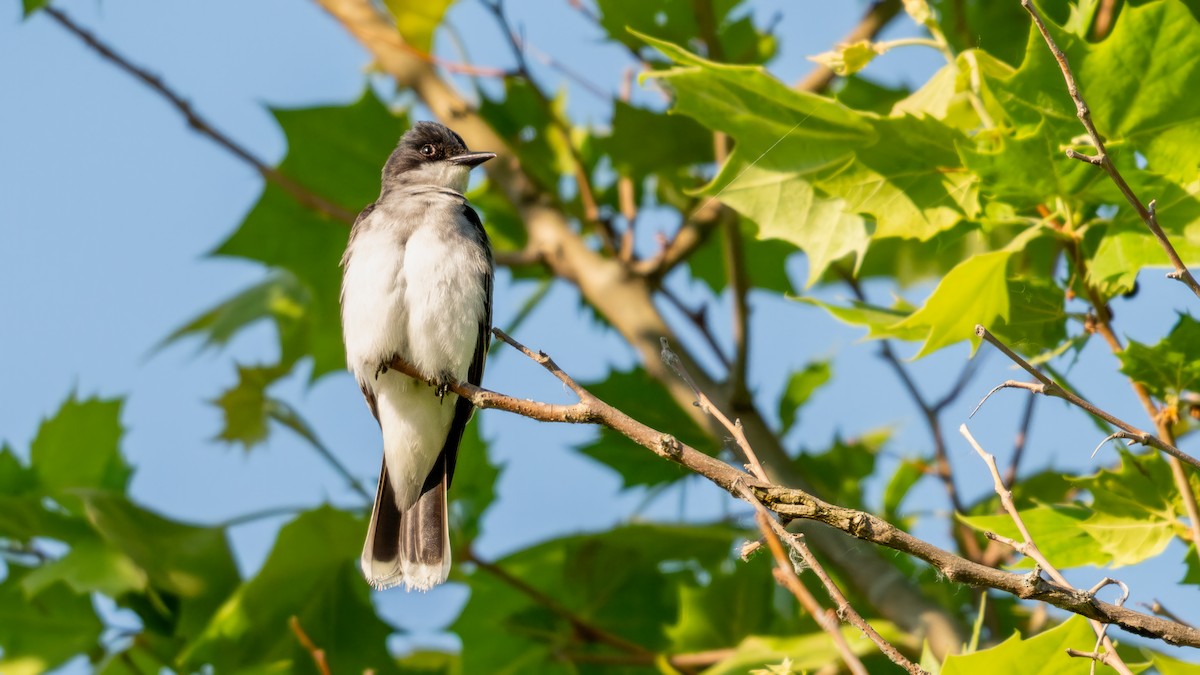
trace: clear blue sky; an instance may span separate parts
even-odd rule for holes
[[[359,502],[309,448],[283,430],[249,453],[209,441],[219,431],[218,411],[206,402],[234,381],[233,362],[268,361],[275,340],[266,324],[249,330],[224,353],[197,353],[194,343],[152,353],[159,340],[200,311],[261,278],[264,270],[251,263],[203,257],[232,231],[259,196],[262,181],[247,166],[187,128],[178,114],[153,93],[99,58],[44,16],[21,23],[19,2],[10,0],[0,12],[0,221],[0,436],[23,452],[40,422],[73,390],[84,396],[127,396],[125,450],[137,470],[131,493],[142,502],[171,516],[210,523],[266,508]],[[286,142],[265,107],[301,107],[351,102],[367,85],[365,52],[313,3],[280,0],[140,3],[75,0],[55,3],[134,61],[151,67],[217,126],[272,164],[284,155]],[[834,357],[835,380],[806,410],[788,446],[821,449],[836,432],[848,437],[887,424],[898,431],[885,466],[931,447],[920,421],[896,380],[853,331],[804,306],[756,295],[751,379],[760,403],[770,411],[788,374],[812,358]],[[478,549],[492,557],[558,534],[602,528],[629,516],[644,495],[619,493],[618,477],[568,448],[594,437],[591,429],[543,425],[490,411],[476,417],[505,471]],[[296,406],[354,473],[369,481],[378,467],[379,435],[350,376],[337,373],[307,388],[301,375],[277,392]],[[522,341],[549,352],[579,380],[600,379],[611,367],[628,368],[635,357],[616,336],[596,334],[570,288],[558,288],[520,331]],[[614,92],[629,58],[563,2],[512,2],[509,10],[533,45]],[[811,67],[802,57],[828,49],[857,19],[861,3],[747,2],[763,23],[778,12],[782,50],[770,69],[785,81],[794,81]],[[1054,401],[1040,403],[1025,469],[1090,466],[1088,454],[1099,439],[1087,419]],[[406,644],[454,644],[438,631],[455,616],[466,593],[452,585],[425,595],[393,592],[376,596],[387,618],[415,632]],[[1160,597],[1185,618],[1200,622],[1200,592],[1173,584],[1182,574],[1182,546],[1174,546],[1158,561],[1125,575],[1138,602]],[[1174,323],[1173,306],[1186,307],[1182,291],[1150,272],[1135,303],[1117,303],[1119,330],[1149,340]],[[1072,374],[1098,404],[1136,421],[1142,413],[1100,344],[1090,346]],[[488,367],[488,387],[542,400],[569,400],[562,387],[516,354],[502,350]],[[474,0],[460,0],[449,19],[478,65],[509,66],[511,57],[490,20]],[[712,517],[736,506],[714,487],[688,480],[686,489],[660,497],[644,515],[663,519]],[[978,438],[1005,461],[1020,410],[1020,393],[999,395],[971,425]],[[872,64],[869,76],[919,84],[940,62],[927,50],[901,49]],[[239,565],[249,573],[260,565],[283,518],[269,518],[231,530]],[[541,85],[569,90],[570,112],[579,121],[605,125],[611,106],[532,60]],[[934,397],[956,376],[968,349],[961,345],[912,365]],[[950,408],[944,421],[952,431],[989,387],[1009,376],[1002,358],[991,357],[961,402]],[[951,457],[968,498],[990,490],[983,467],[958,436],[950,432]],[[530,288],[501,281],[496,288],[496,324],[505,327]],[[940,486],[927,479],[907,506],[942,517],[948,510]],[[917,533],[945,541],[946,520],[926,520]],[[1100,575],[1084,569],[1070,576],[1088,587]],[[457,61],[457,52],[443,33],[438,52]],[[892,36],[916,33],[902,16]],[[728,317],[728,304],[715,298],[714,317]],[[699,287],[682,290],[696,301],[708,297]],[[794,280],[804,280],[799,256],[792,264]],[[829,288],[819,295],[840,300],[846,292]],[[876,502],[883,481],[868,486]],[[672,225],[662,218],[646,229]]]

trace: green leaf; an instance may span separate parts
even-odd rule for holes
[[[341,280],[338,266],[349,231],[347,224],[331,220],[304,207],[274,183],[267,183],[259,200],[237,231],[215,250],[214,254],[248,259],[288,271],[310,298],[307,320],[301,324],[308,328],[305,353],[313,356],[312,378],[344,367],[338,300]],[[318,191],[320,195],[354,213],[374,200],[379,190],[379,173],[389,150],[409,124],[406,117],[394,115],[369,92],[358,101],[347,106],[273,111],[288,140],[288,153],[278,170],[299,184]],[[295,348],[285,341],[282,352]]]
[[[1200,120],[1200,101],[1188,93],[1200,88],[1200,66],[1190,56],[1200,50],[1200,25],[1182,2],[1171,0],[1128,7],[1121,12],[1107,40],[1092,44],[1048,21],[1047,26],[1060,48],[1064,51],[1087,102],[1096,127],[1116,153],[1139,152],[1148,160],[1149,169],[1182,181],[1194,180],[1200,160],[1200,145],[1182,142],[1195,138]],[[1008,111],[1019,124],[1032,124],[1040,116],[1074,121],[1075,109],[1065,87],[1059,66],[1036,30],[1030,30],[1022,65],[1010,79],[997,79],[989,81]],[[1084,131],[1076,122],[1074,136]],[[1074,161],[1062,156],[1061,163]],[[1059,139],[1064,144],[1069,136]]]
[[[615,99],[611,125],[611,135],[597,140],[598,148],[610,156],[614,167],[620,175],[637,179],[669,169],[711,162],[713,158],[713,147],[710,133],[691,119],[677,115],[669,116],[659,112],[633,106]]]
[[[1090,509],[1076,505],[1040,505],[1035,507],[1019,510],[1021,517],[1039,548],[1049,561],[1058,568],[1065,569],[1087,565],[1106,566],[1112,559],[1111,554],[1082,526],[1092,513]],[[959,515],[958,519],[979,532],[992,532],[1019,541],[1023,538],[1008,513],[991,515],[971,516]],[[1033,567],[1033,561],[1023,558],[1014,565],[1019,568]]]
[[[9,562],[5,580],[0,583],[0,671],[8,675],[36,675],[52,670],[77,654],[90,653],[98,648],[103,625],[93,609],[91,599],[85,595],[77,595],[61,584],[53,586],[32,599],[26,597],[22,587],[28,570]]]
[[[166,518],[134,504],[123,497],[96,492],[84,494],[88,520],[112,550],[119,551],[127,560],[120,564],[131,566],[136,576],[146,579],[159,598],[170,598],[173,608],[169,622],[173,629],[169,634],[190,637],[197,635],[219,606],[236,587],[239,577],[224,529],[184,524]]]
[[[865,253],[869,238],[866,224],[860,216],[847,212],[847,204],[839,199],[830,199],[817,192],[810,181],[801,174],[774,171],[757,164],[745,162],[739,148],[733,151],[717,178],[705,189],[704,193],[720,201],[758,224],[758,238],[789,242],[805,252],[809,261],[806,285],[810,286],[818,280],[833,262],[852,254],[859,258]]]
[[[648,0],[644,2],[630,2],[626,0],[598,0],[599,20],[610,39],[620,42],[635,50],[641,49],[643,42],[638,38],[649,36],[679,44],[690,43],[700,47],[703,43],[696,37],[702,35],[694,4],[689,0]],[[732,20],[729,15],[741,4],[743,0],[715,0],[711,5],[717,40],[720,44],[725,60],[732,62],[763,62],[774,53],[774,40],[755,29],[749,16]]]
[[[123,492],[133,472],[120,454],[119,445],[123,432],[120,419],[123,400],[91,398],[81,401],[73,394],[62,405],[53,417],[43,421],[31,446],[30,456],[32,469],[36,472],[39,484],[52,494],[76,488],[96,488]]]
[[[604,381],[586,385],[595,396],[621,410],[629,411],[638,421],[656,429],[667,430],[679,440],[700,450],[715,452],[719,448],[712,448],[712,443],[692,419],[673,403],[665,387],[640,367],[626,372],[613,371]],[[597,439],[578,448],[580,452],[606,465],[620,474],[625,488],[642,485],[650,486],[671,482],[688,474],[677,465],[664,460],[622,435],[607,428],[601,428]]]
[[[1007,321],[1009,317],[1009,300],[1006,270],[1011,251],[997,251],[976,256],[959,264],[939,283],[921,308],[898,323],[895,327],[903,331],[922,330],[925,340],[916,358],[922,357],[949,345],[968,339],[976,346],[980,342],[974,331],[975,325],[991,326],[999,320]]]
[[[730,573],[717,573],[706,586],[681,585],[679,591],[679,614],[675,623],[664,626],[664,631],[671,643],[671,651],[688,652],[722,648],[739,642],[748,636],[769,632],[781,632],[780,615],[774,606],[773,598],[777,587],[771,574],[772,561],[769,555],[760,555],[746,564],[739,564]]]
[[[883,497],[883,510],[884,518],[890,522],[895,522],[900,518],[899,509],[904,500],[916,484],[926,473],[928,469],[927,463],[919,459],[903,459],[886,485]]]
[[[1026,640],[1017,633],[997,646],[967,655],[951,655],[947,657],[940,675],[972,675],[982,673],[1022,673],[1028,675],[1086,675],[1092,667],[1090,660],[1072,658],[1064,651],[1069,648],[1090,651],[1095,642],[1095,634],[1084,617],[1072,615],[1065,623]]]
[[[284,270],[275,270],[262,282],[242,291],[202,314],[178,329],[162,341],[163,346],[193,335],[203,337],[203,347],[224,346],[241,330],[263,319],[271,319],[277,328],[281,349],[280,362],[290,365],[307,352],[307,333],[311,330],[306,321],[311,300],[302,284],[292,275]]]
[[[211,403],[221,409],[224,421],[223,428],[217,436],[217,440],[240,443],[247,450],[268,438],[271,413],[275,403],[266,393],[266,388],[286,374],[287,366],[237,366],[238,382]]]
[[[1033,355],[1053,349],[1067,340],[1065,293],[1053,280],[1042,277],[1023,276],[1009,278],[1006,283],[1010,305],[1009,318],[996,321],[988,328],[1008,345],[1020,352]]]
[[[1197,552],[1197,545],[1193,544],[1189,546],[1184,558],[1185,558],[1186,571],[1184,577],[1180,583],[1200,586],[1200,562],[1197,562],[1200,557]]]
[[[913,307],[899,297],[892,308],[883,308],[854,300],[849,307],[828,304],[810,297],[798,297],[798,301],[824,309],[833,317],[845,324],[869,328],[867,339],[893,337],[906,340],[919,340],[925,332],[919,327],[904,327],[902,321],[913,313]]]
[[[27,18],[48,4],[49,0],[22,0],[23,16]]]
[[[820,631],[803,635],[783,637],[753,636],[747,638],[738,644],[733,654],[704,671],[704,675],[743,675],[755,668],[762,668],[788,660],[793,673],[815,672],[831,663],[840,662],[840,654],[826,633]],[[862,633],[850,626],[843,625],[840,629],[850,650],[861,657],[875,652],[871,642],[861,639]],[[908,637],[889,622],[873,619],[870,625],[892,644],[903,644]]]
[[[1181,313],[1177,322],[1168,335],[1155,345],[1149,346],[1130,339],[1126,349],[1117,354],[1121,364],[1121,372],[1145,386],[1153,396],[1162,400],[1174,401],[1183,392],[1191,389],[1200,378],[1200,323],[1188,315]]]
[[[361,519],[327,506],[304,513],[283,527],[268,558],[257,575],[240,586],[181,658],[188,670],[208,664],[218,672],[231,672],[243,669],[264,669],[269,665],[295,672],[314,672],[311,657],[287,626],[294,615],[312,642],[325,651],[331,673],[359,673],[369,668],[381,673],[398,672],[384,642],[393,630],[377,616],[370,602],[369,588],[357,569],[357,560],[365,525]]]
[[[837,100],[851,109],[885,115],[889,113],[897,102],[905,98],[911,92],[901,84],[895,88],[858,75],[854,75],[843,79],[835,94]]]
[[[431,54],[434,33],[441,23],[445,13],[454,0],[422,0],[418,2],[411,0],[385,0],[385,4],[395,19],[397,28],[406,43],[423,54]]]
[[[1075,485],[1090,492],[1093,498],[1092,514],[1081,526],[1111,556],[1113,566],[1129,565],[1156,556],[1162,552],[1174,536],[1174,530],[1182,508],[1181,499],[1173,481],[1170,468],[1159,452],[1153,452],[1143,455],[1134,455],[1120,449],[1122,464],[1117,470],[1104,469],[1092,476],[1072,480]]]
[[[795,422],[797,414],[814,392],[828,382],[832,375],[831,365],[828,360],[810,362],[802,369],[792,374],[786,385],[779,404],[779,413],[782,426],[781,434],[786,434]]]
[[[125,554],[94,535],[73,541],[70,550],[60,558],[40,565],[24,578],[23,587],[29,596],[36,596],[47,588],[60,583],[64,584],[77,594],[96,592],[115,598],[127,593],[144,591],[148,581],[143,571]]]
[[[1148,655],[1160,675],[1200,675],[1200,664],[1179,660],[1161,653],[1151,652]],[[1149,650],[1143,650],[1144,653]]]
[[[505,97],[493,99],[484,95],[478,109],[480,115],[500,137],[506,139],[510,148],[519,159],[522,169],[532,177],[538,185],[551,194],[558,194],[559,177],[574,173],[574,163],[568,144],[554,118],[565,119],[566,97],[565,89],[553,100],[543,101],[541,93],[524,78],[507,78],[504,83]],[[475,148],[482,151],[488,148]]]
[[[779,293],[789,293],[793,288],[786,269],[786,262],[795,252],[793,245],[780,240],[766,238],[755,224],[744,218],[739,223],[742,234],[742,251],[748,279],[752,287]],[[725,239],[718,233],[713,233],[686,259],[692,275],[702,281],[716,294],[720,294],[728,285],[728,271],[725,259]]]
[[[642,524],[624,526],[593,535],[579,535],[550,540],[494,561],[497,572],[481,568],[469,576],[471,595],[462,613],[451,628],[463,641],[463,673],[570,673],[576,670],[556,656],[563,648],[582,651],[606,650],[580,640],[576,629],[567,621],[497,575],[512,576],[604,631],[657,651],[667,648],[668,641],[661,628],[681,616],[680,588],[699,585],[714,567],[731,560],[732,545],[739,532],[723,526],[675,526]]]

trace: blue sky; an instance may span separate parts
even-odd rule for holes
[[[263,277],[263,268],[243,261],[204,257],[238,225],[263,188],[252,169],[187,128],[178,114],[149,90],[106,63],[44,16],[21,22],[19,3],[11,1],[0,12],[0,163],[0,436],[23,452],[40,422],[73,390],[84,396],[127,396],[125,449],[137,472],[131,491],[137,499],[171,516],[208,523],[274,507],[360,503],[307,446],[283,430],[249,453],[210,441],[219,429],[218,410],[206,402],[234,381],[233,362],[268,361],[274,353],[274,337],[266,324],[247,331],[223,353],[199,352],[192,342],[154,352],[161,339],[198,312]],[[130,58],[160,74],[210,121],[270,164],[283,157],[286,142],[267,109],[352,102],[368,85],[368,55],[316,4],[283,0],[139,3],[74,0],[55,3]],[[788,447],[823,448],[837,432],[847,437],[886,425],[897,430],[885,467],[930,448],[921,422],[893,376],[854,331],[805,306],[756,294],[750,381],[763,408],[770,411],[789,373],[815,358],[834,358],[835,381],[807,407]],[[620,494],[618,477],[568,448],[594,438],[593,429],[543,425],[492,411],[475,418],[505,471],[478,550],[494,557],[551,536],[606,527],[629,516],[644,499],[643,493]],[[302,373],[279,388],[351,470],[372,485],[379,461],[378,431],[348,374],[328,376],[309,388]],[[517,337],[549,353],[580,381],[600,379],[610,368],[629,368],[636,358],[617,336],[595,332],[573,290],[558,286]],[[629,58],[563,2],[513,3],[509,11],[534,46],[615,93]],[[770,67],[783,81],[794,82],[812,66],[802,57],[826,50],[858,20],[859,3],[747,2],[763,23],[778,12],[782,50]],[[1099,439],[1087,419],[1056,401],[1039,402],[1026,469],[1097,467],[1115,456],[1102,450],[1094,464],[1086,457]],[[408,644],[455,644],[439,630],[455,616],[467,594],[452,586],[425,595],[389,593],[376,598],[387,619],[414,632]],[[1189,299],[1181,288],[1150,272],[1136,301],[1116,303],[1119,331],[1148,341],[1163,333]],[[1186,619],[1200,622],[1200,591],[1180,586],[1182,547],[1174,546],[1164,556],[1121,578],[1132,585],[1136,602],[1161,599]],[[1071,375],[1095,403],[1139,424],[1143,414],[1102,344],[1090,345]],[[521,356],[502,349],[488,367],[487,386],[534,399],[568,401],[568,391]],[[478,2],[461,0],[449,20],[478,65],[509,66],[512,57]],[[694,480],[653,502],[643,516],[665,519],[714,517],[736,506],[718,489]],[[1023,400],[1018,392],[999,394],[971,424],[979,440],[1005,461]],[[867,70],[874,78],[918,84],[939,65],[939,56],[925,49],[900,49]],[[569,112],[577,121],[605,125],[611,106],[533,60],[532,65],[542,86],[568,89]],[[231,532],[239,563],[248,573],[260,565],[283,518],[275,517],[236,527]],[[934,398],[953,380],[969,351],[962,344],[911,365]],[[955,428],[987,389],[1011,375],[1001,357],[992,354],[962,400],[947,411],[946,427]],[[951,457],[968,499],[990,490],[986,472],[964,441],[950,432]],[[532,286],[501,281],[496,291],[496,324],[505,327]],[[939,485],[927,479],[906,506],[940,517],[948,511]],[[926,519],[917,533],[945,542],[945,519]],[[708,294],[676,277],[670,281],[697,302]],[[458,52],[442,32],[438,52],[457,61]],[[1069,576],[1087,587],[1100,575],[1083,569]],[[729,316],[728,302],[710,298],[715,318]],[[891,36],[916,34],[903,16]],[[658,216],[643,229],[670,228],[672,221]],[[792,279],[803,281],[803,260],[792,260]],[[841,300],[844,289],[827,289],[820,296]],[[868,490],[877,501],[883,482],[875,479]],[[376,81],[377,91],[391,96],[390,85]],[[886,300],[886,287],[871,292]]]

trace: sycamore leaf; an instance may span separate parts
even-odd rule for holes
[[[30,456],[32,468],[40,485],[51,493],[81,488],[94,488],[123,492],[133,472],[120,453],[119,444],[124,431],[120,421],[123,400],[92,398],[80,401],[73,393],[63,404],[53,417],[43,421],[31,446]]]
[[[704,671],[705,675],[740,675],[752,672],[775,673],[794,673],[815,672],[832,663],[840,662],[840,656],[826,633],[814,632],[806,634],[784,637],[757,635],[746,638],[739,643],[732,654]],[[844,625],[840,629],[850,650],[861,657],[872,653],[871,642],[861,639],[862,633]],[[871,624],[885,639],[894,644],[903,643],[909,637],[888,621],[872,620]],[[781,669],[782,664],[787,664],[787,669]],[[768,670],[753,670],[765,667]]]
[[[611,135],[597,140],[598,148],[610,156],[614,167],[623,176],[637,179],[676,168],[711,162],[713,154],[711,136],[708,131],[689,118],[676,115],[669,115],[643,108],[633,106],[623,101],[614,100]]]
[[[453,4],[454,0],[385,0],[384,3],[395,19],[397,28],[406,43],[422,53],[428,54],[432,52],[433,36],[449,6]]]
[[[305,353],[313,356],[312,378],[345,367],[338,307],[341,278],[339,263],[349,231],[347,224],[331,220],[298,204],[292,197],[272,183],[267,183],[260,199],[237,230],[214,251],[215,255],[231,256],[258,261],[270,267],[285,269],[303,288],[303,294],[312,299],[307,305]],[[272,111],[288,139],[288,154],[277,169],[287,176],[350,211],[357,212],[377,197],[380,185],[379,172],[389,152],[408,125],[406,117],[394,115],[370,92],[347,106]],[[270,312],[264,312],[264,318],[274,318]]]
[[[543,593],[593,625],[657,651],[667,648],[670,640],[661,628],[680,617],[682,588],[696,586],[723,562],[729,561],[738,531],[725,526],[639,524],[622,526],[601,533],[563,537],[543,542],[494,561],[499,569]],[[577,633],[571,623],[491,572],[479,570],[468,577],[471,593],[464,609],[451,628],[463,641],[463,673],[575,673],[576,668],[556,657],[556,652]],[[508,630],[505,639],[494,639],[498,625]]]
[[[1189,315],[1181,313],[1177,322],[1169,334],[1155,345],[1149,346],[1130,339],[1126,349],[1118,354],[1121,364],[1121,372],[1145,386],[1153,396],[1162,400],[1173,400],[1186,390],[1191,390],[1200,378],[1200,323]]]
[[[693,0],[648,0],[636,2],[625,0],[598,0],[599,21],[610,39],[620,42],[635,50],[642,48],[642,34],[678,44],[692,44],[699,48],[704,45],[697,38],[701,33]],[[731,19],[730,15],[744,0],[716,0],[710,4],[717,36],[725,60],[732,63],[763,62],[775,53],[775,42],[773,37],[756,29],[749,14],[737,19]]]
[[[805,285],[810,286],[818,280],[833,262],[852,254],[860,260],[870,240],[867,225],[861,217],[847,211],[847,204],[839,199],[830,199],[819,194],[810,181],[798,174],[772,171],[759,164],[747,164],[739,147],[732,153],[716,179],[703,192],[717,199],[757,223],[759,239],[776,239],[788,242],[801,249],[808,257],[808,275]]]
[[[974,327],[978,324],[991,325],[997,320],[1009,320],[1009,299],[1006,278],[1006,269],[1011,253],[1007,251],[996,251],[968,259],[951,270],[930,295],[923,307],[898,323],[896,327],[903,330],[922,330],[925,334],[925,341],[916,358],[927,355],[943,347],[968,339],[977,347],[979,340],[975,335]]]
[[[795,422],[800,408],[805,404],[815,391],[828,382],[832,375],[830,361],[824,360],[810,362],[801,369],[790,376],[779,402],[779,412],[782,429],[781,433],[786,434]]]
[[[287,366],[245,366],[237,365],[238,382],[211,402],[222,410],[224,423],[216,439],[224,441],[240,443],[246,450],[266,440],[269,433],[269,423],[274,402],[266,393],[266,388],[287,373]]]
[[[1031,508],[1021,509],[1019,513],[1041,551],[1052,564],[1061,569],[1068,569],[1085,565],[1104,566],[1110,562],[1111,554],[1081,526],[1092,513],[1090,509],[1076,505],[1039,505]],[[979,532],[991,532],[1020,541],[1022,537],[1011,517],[1006,513],[974,516],[959,515],[958,519]],[[1014,566],[1020,568],[1033,567],[1033,561],[1022,557]]]
[[[76,594],[63,585],[57,584],[39,594],[36,601],[29,601],[23,589],[23,582],[29,571],[13,563],[7,563],[7,577],[0,584],[0,671],[8,675],[36,675],[50,671],[77,654],[90,652],[98,648],[104,626],[96,614],[89,596]]]
[[[1086,619],[1073,614],[1065,623],[1031,638],[1023,639],[1019,633],[1014,635],[999,645],[967,655],[951,655],[946,658],[940,675],[975,675],[981,673],[1021,673],[1025,675],[1087,675],[1092,668],[1092,662],[1086,659],[1071,658],[1065,651],[1069,648],[1090,651],[1096,637]]]
[[[1071,479],[1075,485],[1092,494],[1091,515],[1081,526],[1112,557],[1114,566],[1128,565],[1159,555],[1173,538],[1179,512],[1184,511],[1167,462],[1158,451],[1137,456],[1120,449],[1122,464],[1117,470],[1104,469],[1092,476]]]
[[[384,643],[393,629],[378,617],[370,601],[370,590],[358,570],[357,560],[365,527],[362,519],[326,506],[304,513],[283,527],[268,558],[257,575],[242,584],[215,614],[200,636],[190,644],[180,660],[188,670],[209,666],[219,673],[272,667],[291,670],[311,668],[311,657],[288,628],[289,619],[294,616],[308,636],[326,652],[331,673],[360,673],[369,668],[379,673],[394,673],[398,670]]]

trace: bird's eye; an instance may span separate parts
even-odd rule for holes
[[[433,156],[436,152],[434,145],[430,144],[424,144],[418,151],[424,156],[429,157]]]

